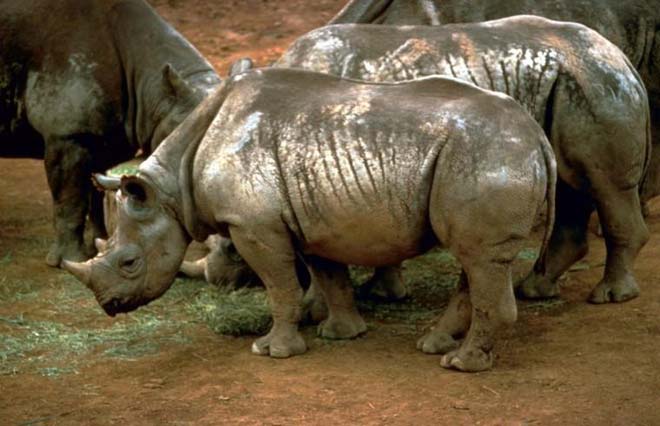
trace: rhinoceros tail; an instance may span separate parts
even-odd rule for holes
[[[542,139],[541,147],[545,162],[545,167],[547,176],[546,189],[546,222],[545,231],[540,250],[538,260],[535,267],[537,273],[545,274],[545,259],[554,225],[555,217],[555,205],[557,177],[557,168],[555,156],[552,147],[545,136]]]

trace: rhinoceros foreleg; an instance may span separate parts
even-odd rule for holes
[[[649,238],[649,233],[641,212],[637,186],[624,191],[605,184],[596,183],[594,190],[599,192],[597,200],[599,216],[603,225],[603,231],[607,249],[607,256],[604,277],[593,290],[589,298],[590,303],[622,302],[639,296],[639,288],[633,274],[634,261],[638,253]]]
[[[555,222],[545,259],[539,259],[528,276],[517,285],[516,292],[519,297],[533,299],[555,297],[559,295],[559,286],[557,281],[564,272],[574,263],[586,255],[588,251],[587,232],[589,218],[594,209],[593,201],[587,194],[575,190],[559,179],[557,187]],[[545,273],[541,272],[541,262],[545,262]]]
[[[78,261],[82,261],[88,258],[91,254],[86,251],[84,245],[84,229],[89,200],[91,168],[91,157],[89,151],[77,139],[47,138],[46,143],[44,160],[48,183],[52,194],[54,214],[54,225],[56,236],[56,240],[51,247],[46,259],[47,265],[58,267],[63,259]]]
[[[311,257],[306,260],[311,275],[312,285],[318,287],[326,303],[328,313],[327,318],[319,324],[318,333],[321,337],[332,339],[348,339],[356,337],[366,332],[367,328],[355,305],[352,286],[349,278],[347,266],[342,264],[315,257]]]
[[[467,276],[464,270],[461,274],[457,291],[451,299],[445,311],[439,318],[436,323],[427,334],[418,340],[417,344],[417,348],[425,353],[434,354],[444,354],[457,348],[459,343],[453,338],[463,336],[470,327],[472,306],[468,287]]]
[[[298,324],[301,318],[303,292],[297,278],[295,263],[296,257],[287,229],[282,224],[274,229],[270,227],[266,229],[249,230],[231,226],[230,231],[231,238],[238,252],[259,277],[265,285],[269,298],[273,322],[273,326],[268,334],[256,340],[252,346],[252,352],[261,355],[269,355],[275,358],[284,358],[306,352],[306,345],[298,329]]]

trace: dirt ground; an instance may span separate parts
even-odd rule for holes
[[[653,235],[637,261],[636,271],[643,295],[621,305],[593,306],[584,301],[603,272],[604,249],[602,239],[592,238],[590,254],[564,280],[561,299],[542,303],[519,303],[519,321],[510,329],[502,332],[497,343],[495,369],[486,373],[466,374],[441,369],[438,357],[417,352],[414,343],[430,320],[401,321],[396,317],[367,315],[370,331],[363,337],[349,342],[328,342],[315,338],[313,326],[303,330],[310,349],[306,355],[280,361],[249,354],[253,337],[230,337],[214,334],[204,323],[192,320],[185,304],[205,290],[201,283],[181,282],[164,300],[132,314],[112,319],[103,314],[90,293],[68,275],[45,266],[44,259],[51,238],[50,202],[41,161],[4,159],[0,163],[0,425],[86,425],[381,424],[660,425],[660,198],[653,204],[648,222]],[[157,9],[204,53],[224,76],[230,62],[248,54],[263,66],[276,58],[293,38],[327,21],[341,6],[344,0],[225,0],[152,0]]]

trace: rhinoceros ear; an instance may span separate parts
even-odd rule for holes
[[[230,78],[239,74],[246,72],[254,67],[253,61],[249,58],[245,57],[247,58],[242,58],[234,62],[231,66],[229,74]]]
[[[194,91],[190,86],[172,66],[171,64],[167,63],[165,66],[163,73],[165,82],[169,85],[172,91],[174,96],[180,99],[184,99],[189,97],[194,96]]]
[[[121,185],[120,189],[123,196],[127,198],[127,202],[126,206],[129,212],[134,213],[143,213],[155,204],[155,193],[150,184],[143,179],[137,176],[125,176],[127,175],[121,177]]]

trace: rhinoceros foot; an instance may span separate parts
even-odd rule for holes
[[[515,291],[518,298],[529,299],[536,299],[558,297],[560,292],[559,286],[557,282],[553,282],[543,276],[532,271],[527,277],[520,282]]]
[[[599,304],[614,302],[618,303],[627,301],[637,297],[640,293],[638,285],[633,276],[628,273],[623,279],[617,280],[611,280],[603,279],[592,291],[588,300],[592,303]]]
[[[417,341],[417,349],[428,354],[445,354],[458,348],[459,344],[452,336],[445,332],[437,329],[433,329]]]
[[[317,331],[319,336],[328,339],[351,339],[363,334],[367,331],[367,327],[362,317],[358,314],[353,315],[353,314],[346,313],[345,315],[331,315],[324,321],[319,324]]]
[[[61,263],[64,259],[76,262],[82,262],[93,256],[93,252],[87,248],[87,250],[82,246],[75,244],[64,245],[57,242],[52,244],[52,245],[46,257],[46,262],[48,266],[55,267],[59,267]]]
[[[450,369],[454,369],[465,372],[475,372],[487,370],[492,368],[493,360],[492,353],[483,351],[482,349],[473,347],[466,347],[463,345],[458,350],[452,351],[444,355],[441,359],[441,366]]]
[[[251,349],[254,354],[263,355],[268,355],[274,358],[286,358],[306,352],[307,348],[305,341],[295,327],[281,328],[277,329],[274,327],[268,334],[254,341]]]

